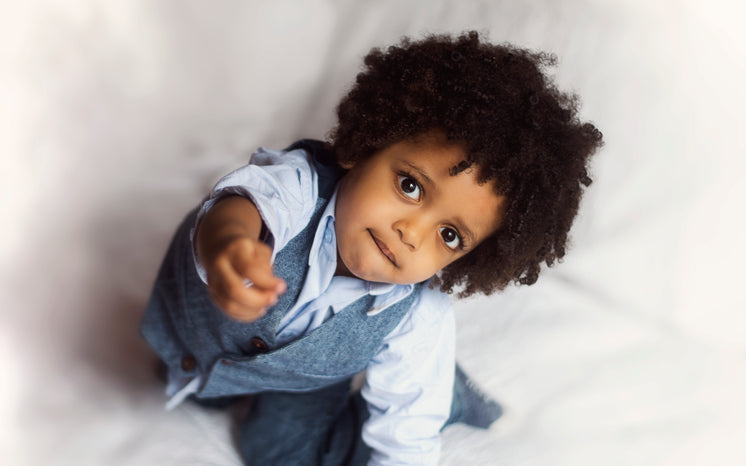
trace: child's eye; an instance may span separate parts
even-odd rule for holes
[[[414,200],[419,200],[421,196],[421,190],[419,185],[415,179],[409,176],[403,175],[398,175],[398,181],[401,189],[404,194]]]
[[[460,237],[456,231],[452,228],[446,227],[440,227],[439,231],[443,240],[448,247],[455,250],[460,247],[461,243]]]

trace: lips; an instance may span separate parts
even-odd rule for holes
[[[381,241],[372,234],[369,229],[369,233],[374,241],[381,252],[394,266],[398,267],[395,256],[393,252],[387,248],[386,244]]]

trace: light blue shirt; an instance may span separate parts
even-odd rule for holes
[[[385,339],[379,351],[369,363],[361,392],[368,405],[370,417],[363,428],[363,440],[374,450],[370,464],[437,464],[440,452],[440,429],[449,416],[453,383],[455,324],[451,302],[445,294],[422,286],[410,312]],[[252,157],[249,164],[223,177],[212,190],[208,199],[200,209],[197,222],[220,199],[228,195],[241,195],[253,200],[271,236],[265,240],[273,249],[273,256],[308,224],[317,199],[317,175],[309,155],[302,149],[286,152],[260,148]],[[376,283],[348,277],[334,276],[337,262],[335,223],[336,191],[327,206],[319,223],[310,253],[307,276],[297,301],[281,321],[277,336],[278,342],[283,345],[303,336],[319,326],[332,315],[366,294],[376,296],[370,314],[378,313],[412,293],[414,286]],[[199,387],[199,379],[178,382],[178,387],[171,387],[173,405]],[[206,275],[195,252],[195,262],[201,278],[206,282]]]

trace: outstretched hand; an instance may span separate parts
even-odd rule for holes
[[[286,283],[280,278],[274,275],[271,262],[272,249],[258,239],[262,225],[262,220],[254,204],[248,199],[238,196],[231,196],[219,201],[206,213],[199,226],[195,238],[201,262],[207,274],[208,291],[215,304],[227,315],[238,320],[248,322],[257,320],[265,314],[268,307],[274,305],[286,288]]]
[[[255,321],[265,314],[267,308],[275,304],[286,289],[285,281],[274,275],[271,263],[271,249],[260,241],[240,236],[232,238],[225,242],[225,246],[215,253],[204,265],[207,275],[208,289],[211,297],[218,307],[229,316],[240,321]]]

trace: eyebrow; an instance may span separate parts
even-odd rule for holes
[[[466,225],[460,217],[454,217],[454,223],[463,239],[465,239],[470,250],[475,240],[476,236],[474,234]],[[409,161],[404,161],[404,163],[426,181],[428,185],[435,186],[434,182],[423,169]]]
[[[405,164],[413,170],[417,172],[429,185],[434,185],[435,183],[433,181],[427,174],[423,169],[414,164],[409,161],[404,161]]]

